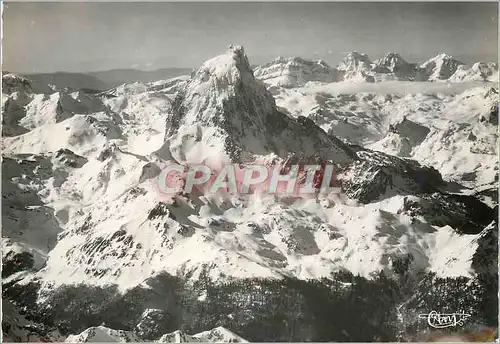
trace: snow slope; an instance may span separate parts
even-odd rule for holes
[[[390,53],[386,53],[383,57],[375,61],[372,69],[382,80],[387,79],[387,75],[392,75],[398,80],[413,80],[421,78],[415,64],[409,63],[404,60],[401,55],[391,52]]]
[[[442,83],[393,81],[373,84],[333,83],[323,85],[313,83],[301,88],[283,89],[276,93],[275,98],[278,106],[293,117],[304,116],[311,119],[324,130],[347,142],[361,145],[396,156],[412,158],[425,165],[433,166],[441,172],[446,180],[456,181],[471,187],[494,183],[497,173],[496,159],[498,138],[495,109],[498,104],[498,85],[493,83],[475,82],[467,82],[448,84]]]
[[[302,59],[298,57],[290,57],[288,58],[280,57],[268,63],[260,66],[254,69],[254,76],[268,84],[276,86],[287,87],[291,87],[304,86],[308,81],[330,82],[334,82],[342,80],[342,74],[337,70],[329,66],[323,61],[311,61]]]
[[[278,277],[283,273],[308,279],[326,275],[343,267],[365,276],[387,268],[392,255],[414,253],[419,259],[414,263],[421,269],[435,269],[428,258],[443,250],[433,238],[434,228],[424,223],[414,228],[407,218],[382,214],[387,204],[402,204],[398,193],[422,192],[417,184],[395,182],[399,190],[382,197],[386,191],[369,195],[370,200],[382,200],[367,208],[363,206],[349,206],[339,198],[327,212],[317,203],[276,204],[274,198],[251,200],[229,198],[224,201],[202,197],[185,201],[179,200],[177,205],[161,205],[153,183],[141,177],[146,165],[158,159],[174,157],[178,161],[188,161],[208,157],[195,155],[215,152],[211,159],[231,158],[223,139],[231,138],[245,154],[284,154],[283,150],[304,152],[304,148],[314,149],[314,145],[292,148],[315,138],[289,117],[278,112],[269,93],[254,79],[243,51],[238,47],[203,64],[182,89],[181,105],[173,105],[169,120],[168,96],[148,91],[148,85],[115,92],[116,97],[93,103],[99,110],[104,102],[108,110],[90,115],[76,115],[59,123],[37,122],[38,127],[26,134],[10,138],[3,143],[5,152],[39,154],[65,148],[89,161],[72,168],[52,167],[64,171],[62,180],[48,180],[44,187],[44,203],[54,208],[57,214],[64,214],[64,232],[50,253],[47,264],[39,275],[53,283],[117,283],[125,288],[133,287],[156,272],[164,270],[175,274],[179,269],[196,270],[208,264],[214,266],[211,273],[214,278],[225,275]],[[316,131],[324,137],[320,148],[312,153],[322,154],[321,148],[332,147],[325,150],[326,158],[345,165],[363,156],[354,154],[345,144],[329,139],[324,132]],[[368,160],[342,176],[353,189],[345,189],[351,197],[368,197],[365,190],[356,186],[369,175],[359,175],[359,167],[372,163]],[[289,135],[280,136],[268,125],[269,121],[283,121],[295,134],[293,141],[283,144]],[[160,151],[155,151],[162,143],[160,123],[153,118],[167,115],[167,139]],[[390,98],[363,97],[370,105],[371,113]],[[194,125],[202,138],[192,143],[186,139]],[[374,137],[382,133],[385,119],[380,113],[379,124],[372,129]],[[139,117],[142,125],[127,117],[132,111]],[[354,125],[360,126],[374,121],[372,116]],[[371,242],[369,255],[363,254],[366,241]],[[402,238],[394,228],[408,228]],[[237,113],[233,103],[247,104]],[[152,216],[152,209],[161,209],[161,216]],[[367,232],[353,231],[349,228],[366,228]],[[157,124],[157,133],[147,134]],[[279,133],[283,124],[273,125]],[[55,138],[50,132],[65,133]],[[468,268],[464,266],[461,273],[468,274]],[[297,214],[308,220],[302,223]],[[379,239],[382,232],[388,241]],[[344,101],[358,98],[351,96]]]
[[[459,66],[464,65],[464,63],[455,59],[451,56],[444,53],[439,54],[420,65],[420,68],[423,69],[427,80],[432,81],[436,81],[445,80],[451,77],[457,70]]]
[[[399,121],[403,118],[424,127],[429,131],[420,143],[411,142],[407,134],[399,132],[390,132],[381,140],[372,144],[372,148],[398,155],[410,157],[424,164],[433,166],[439,170],[446,179],[453,180],[471,186],[477,186],[495,183],[497,176],[498,132],[496,123],[489,121],[492,109],[498,104],[498,98],[497,89],[490,87],[476,87],[454,96],[439,100],[429,96],[415,96],[409,95],[396,101],[388,106],[386,110],[393,114],[394,121]]]
[[[432,82],[441,81],[446,81],[455,83],[477,81],[498,82],[498,62],[478,62],[469,66],[447,54],[441,53],[422,63],[412,63],[405,61],[399,53],[389,52],[373,61],[365,54],[354,51],[348,53],[334,69],[330,67],[321,61],[313,62],[296,57],[290,58],[278,58],[270,62],[257,67],[254,71],[257,78],[273,86],[272,91],[276,87],[302,87],[308,82],[337,82],[366,83],[397,81],[428,81]]]
[[[173,156],[178,161],[200,162],[205,159],[223,161],[230,159],[237,161],[248,161],[254,159],[252,155],[263,155],[274,154],[284,158],[289,152],[301,152],[308,157],[317,154],[342,164],[353,159],[351,151],[334,138],[329,137],[315,127],[282,114],[277,110],[274,99],[262,83],[255,79],[247,58],[242,47],[234,47],[224,54],[205,62],[194,74],[182,91],[178,93],[172,111],[166,123],[166,142],[158,154],[166,160]],[[196,132],[196,142],[185,141],[179,146],[178,138]]]
[[[14,82],[5,97],[12,105],[4,107],[4,117],[24,130],[3,139],[2,183],[3,193],[3,262],[9,269],[4,281],[21,288],[32,282],[40,283],[37,300],[42,304],[51,293],[67,285],[116,286],[121,293],[144,284],[146,280],[165,272],[196,282],[205,271],[215,281],[249,277],[317,279],[345,269],[368,279],[382,271],[395,278],[394,261],[409,258],[410,275],[429,270],[443,276],[474,276],[471,262],[483,229],[493,221],[494,211],[474,197],[475,192],[496,182],[497,124],[492,107],[497,104],[498,90],[492,87],[472,88],[463,82],[450,88],[445,83],[390,82],[374,84],[336,83],[313,83],[290,89],[276,87],[274,96],[256,79],[242,47],[237,46],[206,62],[187,78],[123,85],[101,93],[59,91],[49,96],[32,93],[23,80],[10,77]],[[166,197],[158,191],[158,175],[163,164],[174,161],[187,164],[203,162],[214,167],[230,161],[248,165],[258,160],[281,165],[290,156],[308,161],[318,156],[333,164],[343,189],[341,195],[321,195],[308,199],[269,195],[215,194]],[[71,340],[136,340],[135,335],[100,327],[87,330]],[[363,57],[352,55],[341,68],[365,71]],[[230,337],[220,330],[191,336],[208,342]],[[380,63],[393,70],[400,64],[389,58]],[[162,339],[166,341],[189,337],[178,333]]]
[[[470,66],[464,65],[460,65],[455,72],[448,80],[452,82],[477,81],[475,80],[495,82],[498,83],[499,79],[498,78],[499,72],[498,67],[498,63],[486,63],[478,62]]]

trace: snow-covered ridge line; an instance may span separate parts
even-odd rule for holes
[[[59,286],[67,281],[97,284],[115,283],[125,290],[134,287],[161,270],[175,275],[182,269],[193,273],[194,280],[203,265],[215,264],[210,276],[216,279],[230,277],[279,277],[284,274],[305,279],[327,276],[339,269],[346,268],[367,278],[381,270],[391,275],[391,261],[414,251],[415,270],[427,269],[446,273],[450,263],[431,259],[440,249],[435,240],[435,226],[445,227],[438,232],[473,253],[472,236],[465,241],[452,233],[455,226],[465,226],[474,232],[483,224],[471,222],[468,208],[464,209],[448,196],[435,196],[428,190],[438,190],[447,186],[437,170],[384,154],[350,146],[335,137],[347,132],[328,133],[305,116],[288,116],[278,110],[274,98],[254,76],[242,47],[232,47],[229,51],[205,62],[188,80],[167,81],[157,85],[132,84],[116,88],[110,98],[73,93],[65,96],[86,105],[87,115],[57,110],[61,98],[46,100],[52,107],[42,106],[49,112],[39,114],[30,132],[5,139],[4,148],[12,153],[44,153],[58,150],[58,145],[69,151],[61,154],[76,163],[65,163],[51,154],[42,158],[48,169],[40,176],[45,202],[55,209],[56,220],[62,223],[55,233],[64,232],[49,255],[44,269],[37,274]],[[163,202],[155,187],[159,161],[223,163],[222,159],[246,161],[277,161],[289,159],[290,164],[314,162],[315,156],[339,165],[342,169],[343,195],[334,201],[319,197],[318,202],[287,204],[273,198],[258,198],[255,205],[232,196],[223,201],[196,195],[181,197],[172,203]],[[442,218],[435,219],[427,211],[414,217],[412,208],[432,209],[441,206],[452,207]],[[374,244],[369,263],[359,264],[367,257],[358,253],[364,245],[360,237]],[[21,159],[5,160],[6,170],[22,169],[31,164]],[[469,276],[470,272],[467,263],[461,262],[453,274]],[[377,100],[377,107],[392,104],[393,98],[386,97]],[[385,120],[379,119],[378,136],[387,130]],[[406,228],[411,234],[404,240],[395,228]],[[15,219],[23,214],[15,208],[8,210]],[[377,241],[381,230],[390,244]],[[113,257],[122,247],[124,256],[120,260]],[[296,211],[311,219],[297,220]],[[12,189],[17,190],[19,180],[11,180]],[[357,102],[348,96],[338,102]],[[352,230],[354,226],[363,228],[362,234]],[[52,131],[64,133],[55,140]],[[148,260],[152,264],[140,265],[141,260]],[[50,179],[50,173],[58,174],[58,178]],[[30,216],[41,216],[30,209]],[[132,247],[122,246],[126,243],[135,242]]]
[[[103,326],[98,326],[89,328],[79,334],[68,336],[65,341],[67,343],[100,342],[144,342],[167,343],[184,343],[197,342],[220,343],[247,343],[249,342],[223,327],[218,327],[211,330],[205,331],[192,335],[187,334],[184,332],[179,330],[169,333],[163,335],[153,341],[143,340],[132,331],[116,330]]]
[[[336,69],[331,67],[322,60],[312,61],[303,59],[299,57],[279,57],[269,62],[253,69],[255,77],[263,81],[273,83],[285,87],[293,87],[303,85],[310,81],[333,82],[341,81],[343,77],[342,72]]]
[[[483,231],[494,219],[495,193],[498,176],[495,160],[497,155],[498,91],[490,87],[473,88],[457,94],[435,91],[447,85],[434,82],[432,92],[401,93],[376,91],[389,83],[379,83],[369,92],[336,92],[337,82],[296,88],[276,88],[275,96],[255,77],[242,47],[236,47],[203,63],[189,78],[122,85],[102,94],[62,90],[48,96],[26,90],[22,82],[15,84],[2,109],[10,137],[4,137],[3,182],[3,263],[10,295],[17,305],[33,301],[52,315],[57,313],[76,321],[63,328],[65,336],[94,325],[95,315],[115,328],[153,329],[152,339],[185,323],[183,319],[169,328],[171,304],[163,302],[173,283],[168,275],[187,283],[243,281],[251,277],[278,284],[290,277],[301,282],[323,278],[334,280],[339,271],[359,275],[359,280],[372,282],[381,275],[391,283],[403,275],[413,278],[427,274],[473,281],[478,270],[472,258],[484,250],[483,239],[493,230]],[[161,163],[181,164],[266,163],[312,164],[319,157],[338,167],[342,193],[331,199],[320,197],[304,200],[268,196],[246,197],[224,193],[211,196],[195,193],[161,199],[157,187]],[[381,75],[406,70],[395,54],[379,61]],[[205,328],[222,325],[235,329],[230,308],[224,323],[218,317]],[[203,307],[208,294],[196,291],[194,305]],[[292,63],[325,70],[325,64],[308,64],[297,58]],[[347,67],[368,75],[355,58]],[[96,308],[85,306],[103,298],[112,302]],[[189,314],[207,316],[189,304]],[[219,296],[213,299],[215,312],[219,311]],[[123,300],[112,297],[116,294],[133,296]],[[90,321],[78,324],[81,313]],[[391,87],[400,87],[406,83],[394,81]],[[191,326],[195,333],[204,326]],[[112,329],[97,332],[107,336]],[[240,332],[250,339],[251,331]],[[168,325],[164,329],[149,324]],[[147,301],[139,296],[152,295]]]
[[[281,57],[259,66],[254,69],[255,76],[265,82],[275,86],[290,87],[304,86],[308,81],[331,82],[345,81],[364,82],[379,82],[393,80],[422,81],[445,81],[454,82],[481,81],[498,82],[498,62],[478,62],[469,66],[447,54],[441,53],[422,63],[410,63],[404,60],[400,54],[392,52],[387,53],[382,57],[373,61],[367,55],[354,51],[347,54],[335,68],[331,67],[322,60],[315,61],[303,59],[299,57]]]

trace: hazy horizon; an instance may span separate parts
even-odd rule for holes
[[[131,69],[146,71],[169,68],[196,68],[204,61],[225,51],[230,43],[244,45],[251,64],[262,64],[280,56],[298,56],[308,59],[322,59],[332,66],[336,66],[348,51],[366,52],[372,61],[390,51],[399,53],[409,62],[421,62],[443,51],[467,63],[482,61],[498,61],[498,2],[454,3],[415,2],[411,3],[362,3],[358,2],[302,3],[130,3],[8,3],[4,5],[3,69],[17,73],[88,72]]]

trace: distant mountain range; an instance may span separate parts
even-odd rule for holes
[[[407,62],[399,54],[391,52],[387,53],[381,58],[373,61],[365,54],[354,51],[347,54],[335,68],[331,67],[321,60],[314,61],[306,60],[296,57],[280,57],[268,63],[261,65],[254,69],[255,76],[270,85],[286,87],[293,87],[302,86],[309,81],[328,82],[346,81],[351,82],[378,82],[399,80],[410,81],[427,81],[434,82],[443,81],[456,82],[481,81],[498,82],[498,62],[478,62],[470,66],[445,53],[441,53],[420,64]]]
[[[445,81],[456,82],[481,81],[498,82],[498,62],[478,62],[472,65],[468,65],[445,53],[439,54],[422,63],[410,63],[404,60],[400,54],[389,52],[382,57],[373,61],[365,54],[357,52],[349,52],[334,69],[322,60],[313,61],[297,57],[279,57],[265,64],[251,66],[257,79],[276,86],[292,87],[301,86],[310,81],[329,82],[347,81],[352,82],[378,82],[394,80],[419,81]],[[189,68],[164,68],[151,71],[145,71],[133,69],[117,69],[102,71],[81,73],[61,72],[50,73],[20,74],[30,80],[34,91],[38,93],[51,93],[55,90],[67,87],[78,90],[84,89],[104,91],[120,85],[137,82],[146,83],[161,80],[165,80],[184,75],[189,75],[193,70]]]
[[[98,90],[102,91],[124,84],[139,82],[150,82],[169,79],[183,75],[189,75],[192,70],[188,68],[165,68],[152,71],[144,71],[132,69],[116,69],[105,71],[90,72],[84,73],[62,72],[46,73],[24,74],[19,74],[30,80],[33,88],[37,93],[51,93],[54,89],[62,89],[66,87],[79,90],[84,89]],[[9,72],[5,71],[1,74],[8,74]]]
[[[144,71],[132,69],[116,69],[105,71],[91,72],[86,74],[97,78],[108,84],[112,85],[112,87],[126,83],[139,82],[149,82],[168,79],[183,75],[187,75],[191,73],[192,69],[188,68],[165,68],[151,71]]]
[[[443,314],[464,313],[470,315],[465,324],[448,330],[470,333],[498,325],[498,86],[490,82],[460,83],[464,90],[452,93],[444,80],[460,71],[460,81],[470,77],[457,61],[441,54],[423,64],[407,64],[394,53],[372,63],[365,54],[352,54],[335,69],[322,62],[286,57],[253,69],[242,46],[237,46],[206,61],[188,76],[148,83],[134,82],[95,93],[73,87],[107,87],[106,81],[95,75],[62,73],[34,77],[52,82],[51,94],[38,94],[28,78],[8,73],[2,76],[2,325],[4,342],[131,342],[416,342],[430,332],[428,321],[417,316],[434,311]],[[233,192],[221,184],[217,193],[201,188],[197,192],[170,194],[162,192],[164,166],[176,164],[188,167],[202,163],[216,173],[220,166],[265,166],[279,172],[289,169],[287,180],[294,181],[298,168],[320,162],[332,167],[341,193],[316,192],[305,198],[285,193]],[[375,83],[372,92],[363,92],[368,76],[377,82],[380,76],[400,80],[418,70],[424,82],[403,81]],[[482,64],[470,71],[484,76],[497,67]],[[115,74],[138,78],[134,70]],[[416,93],[407,85],[426,86]],[[345,77],[351,73],[360,83]]]

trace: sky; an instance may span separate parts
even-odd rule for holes
[[[293,3],[274,2],[232,3],[201,2],[197,3],[101,3],[97,2],[47,3],[34,2],[30,3],[6,2],[4,6],[3,21],[3,70],[20,73],[35,73],[60,71],[83,72],[125,68],[148,70],[173,67],[195,68],[204,61],[225,51],[230,44],[242,44],[252,64],[261,64],[279,56],[298,56],[310,59],[323,59],[334,67],[350,50],[365,53],[373,60],[388,52],[397,52],[410,62],[421,62],[441,52],[446,52],[468,63],[479,61],[498,61],[498,6],[497,2],[479,3],[392,2],[378,3],[343,2]]]

